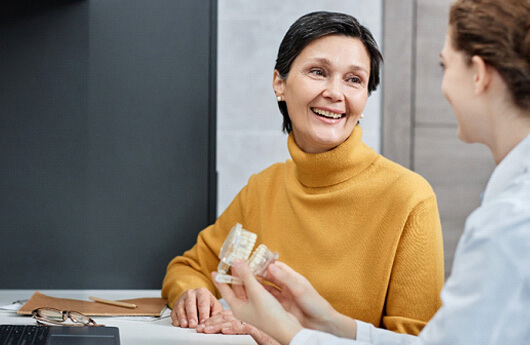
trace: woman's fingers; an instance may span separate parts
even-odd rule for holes
[[[237,331],[241,331],[240,325],[244,323],[235,318],[230,310],[224,310],[219,313],[214,315],[208,319],[203,323],[197,326],[197,332],[202,333],[210,333],[208,334],[217,333],[222,333],[229,334],[223,329],[229,329],[233,332]],[[237,334],[236,332],[231,334]]]

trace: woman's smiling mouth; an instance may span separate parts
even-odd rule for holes
[[[345,115],[345,113],[336,113],[329,111],[324,110],[316,108],[311,108],[312,111],[316,114],[323,117],[334,119],[339,119]]]

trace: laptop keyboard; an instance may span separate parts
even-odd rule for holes
[[[0,345],[45,345],[50,328],[50,326],[22,325],[0,325]]]

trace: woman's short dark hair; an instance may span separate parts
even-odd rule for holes
[[[280,45],[276,61],[275,69],[279,72],[280,79],[286,79],[290,70],[292,63],[305,47],[313,41],[324,36],[334,34],[347,36],[359,39],[363,44],[367,50],[370,57],[370,75],[368,85],[368,90],[369,94],[376,89],[380,81],[380,66],[383,60],[382,55],[374,38],[370,31],[365,27],[359,23],[357,19],[352,16],[343,13],[320,11],[306,14],[293,23],[285,35]],[[292,125],[288,113],[285,101],[279,101],[278,105],[283,117],[283,131],[288,133],[292,131]]]

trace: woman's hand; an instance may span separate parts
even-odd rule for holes
[[[172,324],[177,327],[190,328],[195,328],[200,323],[204,323],[207,319],[223,310],[223,307],[217,299],[208,289],[202,287],[200,288],[187,290],[176,302],[171,312]]]
[[[258,345],[280,345],[277,341],[252,325],[248,324],[237,319],[230,310],[224,310],[206,320],[203,324],[199,324],[196,328],[197,332],[209,334],[217,333],[228,334],[246,334],[251,335]]]
[[[226,301],[230,306],[233,313],[237,318],[253,325],[272,336],[282,344],[288,344],[295,334],[301,330],[302,326],[292,314],[287,313],[280,303],[258,282],[246,264],[242,260],[237,260],[231,268],[234,275],[239,276],[242,280],[244,285],[234,285],[230,287],[226,284],[215,282],[215,272],[212,273],[213,281]]]

